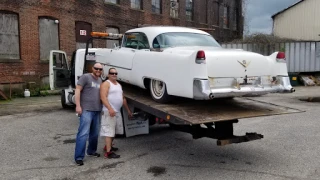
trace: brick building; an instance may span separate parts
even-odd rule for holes
[[[182,26],[214,29],[214,31],[208,31],[220,42],[236,38],[241,38],[243,29],[242,4],[242,0],[134,0],[26,0],[0,0],[0,90],[4,88],[3,84],[12,83],[19,83],[24,84],[30,81],[39,83],[48,76],[48,57],[50,49],[59,49],[67,52],[69,59],[75,49],[82,47],[91,31],[102,31],[123,33],[127,30],[133,28],[146,25],[165,25]],[[109,47],[113,42],[108,42],[100,46]]]

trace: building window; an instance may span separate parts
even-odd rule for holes
[[[235,9],[234,13],[233,14],[233,30],[237,30],[238,26],[238,13],[239,13],[238,9]]]
[[[114,48],[115,46],[119,46],[120,42],[119,38],[114,38],[114,41],[112,37],[108,37],[111,39],[106,40],[106,48]],[[106,27],[106,32],[109,33],[115,34],[119,34],[119,29],[114,27]]]
[[[142,9],[142,5],[141,0],[131,0],[131,8],[136,9]]]
[[[161,14],[161,0],[152,0],[152,12],[159,14]]]
[[[229,7],[227,6],[222,7],[224,8],[223,11],[223,28],[229,28]]]
[[[59,42],[58,25],[59,21],[53,18],[41,17],[39,17],[39,31],[40,51],[40,60],[45,60],[45,61],[49,60],[49,54],[51,50],[59,50]]]
[[[219,26],[219,19],[220,21],[219,17],[220,19],[219,14],[220,10],[219,6],[220,7],[218,2],[214,1],[213,4],[212,9],[213,7],[213,20],[212,18],[213,22],[213,25]]]
[[[178,18],[179,6],[179,0],[170,0],[170,16],[176,18]]]
[[[18,14],[12,13],[14,12],[8,12],[0,11],[0,59],[20,59],[20,52],[19,33],[19,29]]]
[[[106,4],[107,3],[119,4],[118,0],[104,0]]]
[[[186,0],[186,20],[192,21],[193,19],[193,0]]]
[[[207,24],[208,22],[208,13],[207,15],[208,9],[208,1],[202,1],[201,3],[203,4],[200,4],[204,7],[200,13],[199,12],[200,18],[199,20],[200,22],[201,23]]]

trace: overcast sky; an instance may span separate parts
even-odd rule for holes
[[[249,32],[250,34],[258,32],[266,33],[270,34],[272,32],[272,28],[273,22],[271,16],[276,13],[286,8],[299,1],[301,0],[247,0],[247,5],[244,10],[246,11],[245,14],[245,19],[247,22],[249,28]],[[245,26],[245,33],[248,33],[248,31]]]

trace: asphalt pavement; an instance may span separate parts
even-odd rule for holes
[[[0,102],[0,157],[1,161],[0,168],[0,179],[122,179],[203,179],[245,179],[254,180],[258,179],[283,180],[292,179],[315,180],[320,178],[320,133],[319,129],[320,105],[316,101],[320,96],[320,87],[296,87],[297,91],[291,94],[272,94],[254,98],[255,99],[302,110],[305,112],[300,113],[245,119],[240,120],[234,127],[236,135],[242,135],[246,132],[256,132],[264,135],[263,139],[255,141],[218,147],[215,140],[208,138],[194,140],[190,134],[171,130],[167,125],[158,125],[150,128],[150,134],[124,138],[116,138],[115,143],[119,149],[120,159],[110,159],[85,157],[84,166],[76,166],[73,160],[75,137],[78,126],[78,119],[73,109],[62,109],[59,96],[21,98]],[[103,153],[103,139],[99,139],[98,153]]]

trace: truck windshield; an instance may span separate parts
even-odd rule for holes
[[[189,46],[202,46],[217,47],[221,47],[217,41],[211,36],[203,34],[192,33],[184,32],[169,32],[171,33],[166,33],[158,35],[153,41],[153,48],[166,48],[170,47]]]

